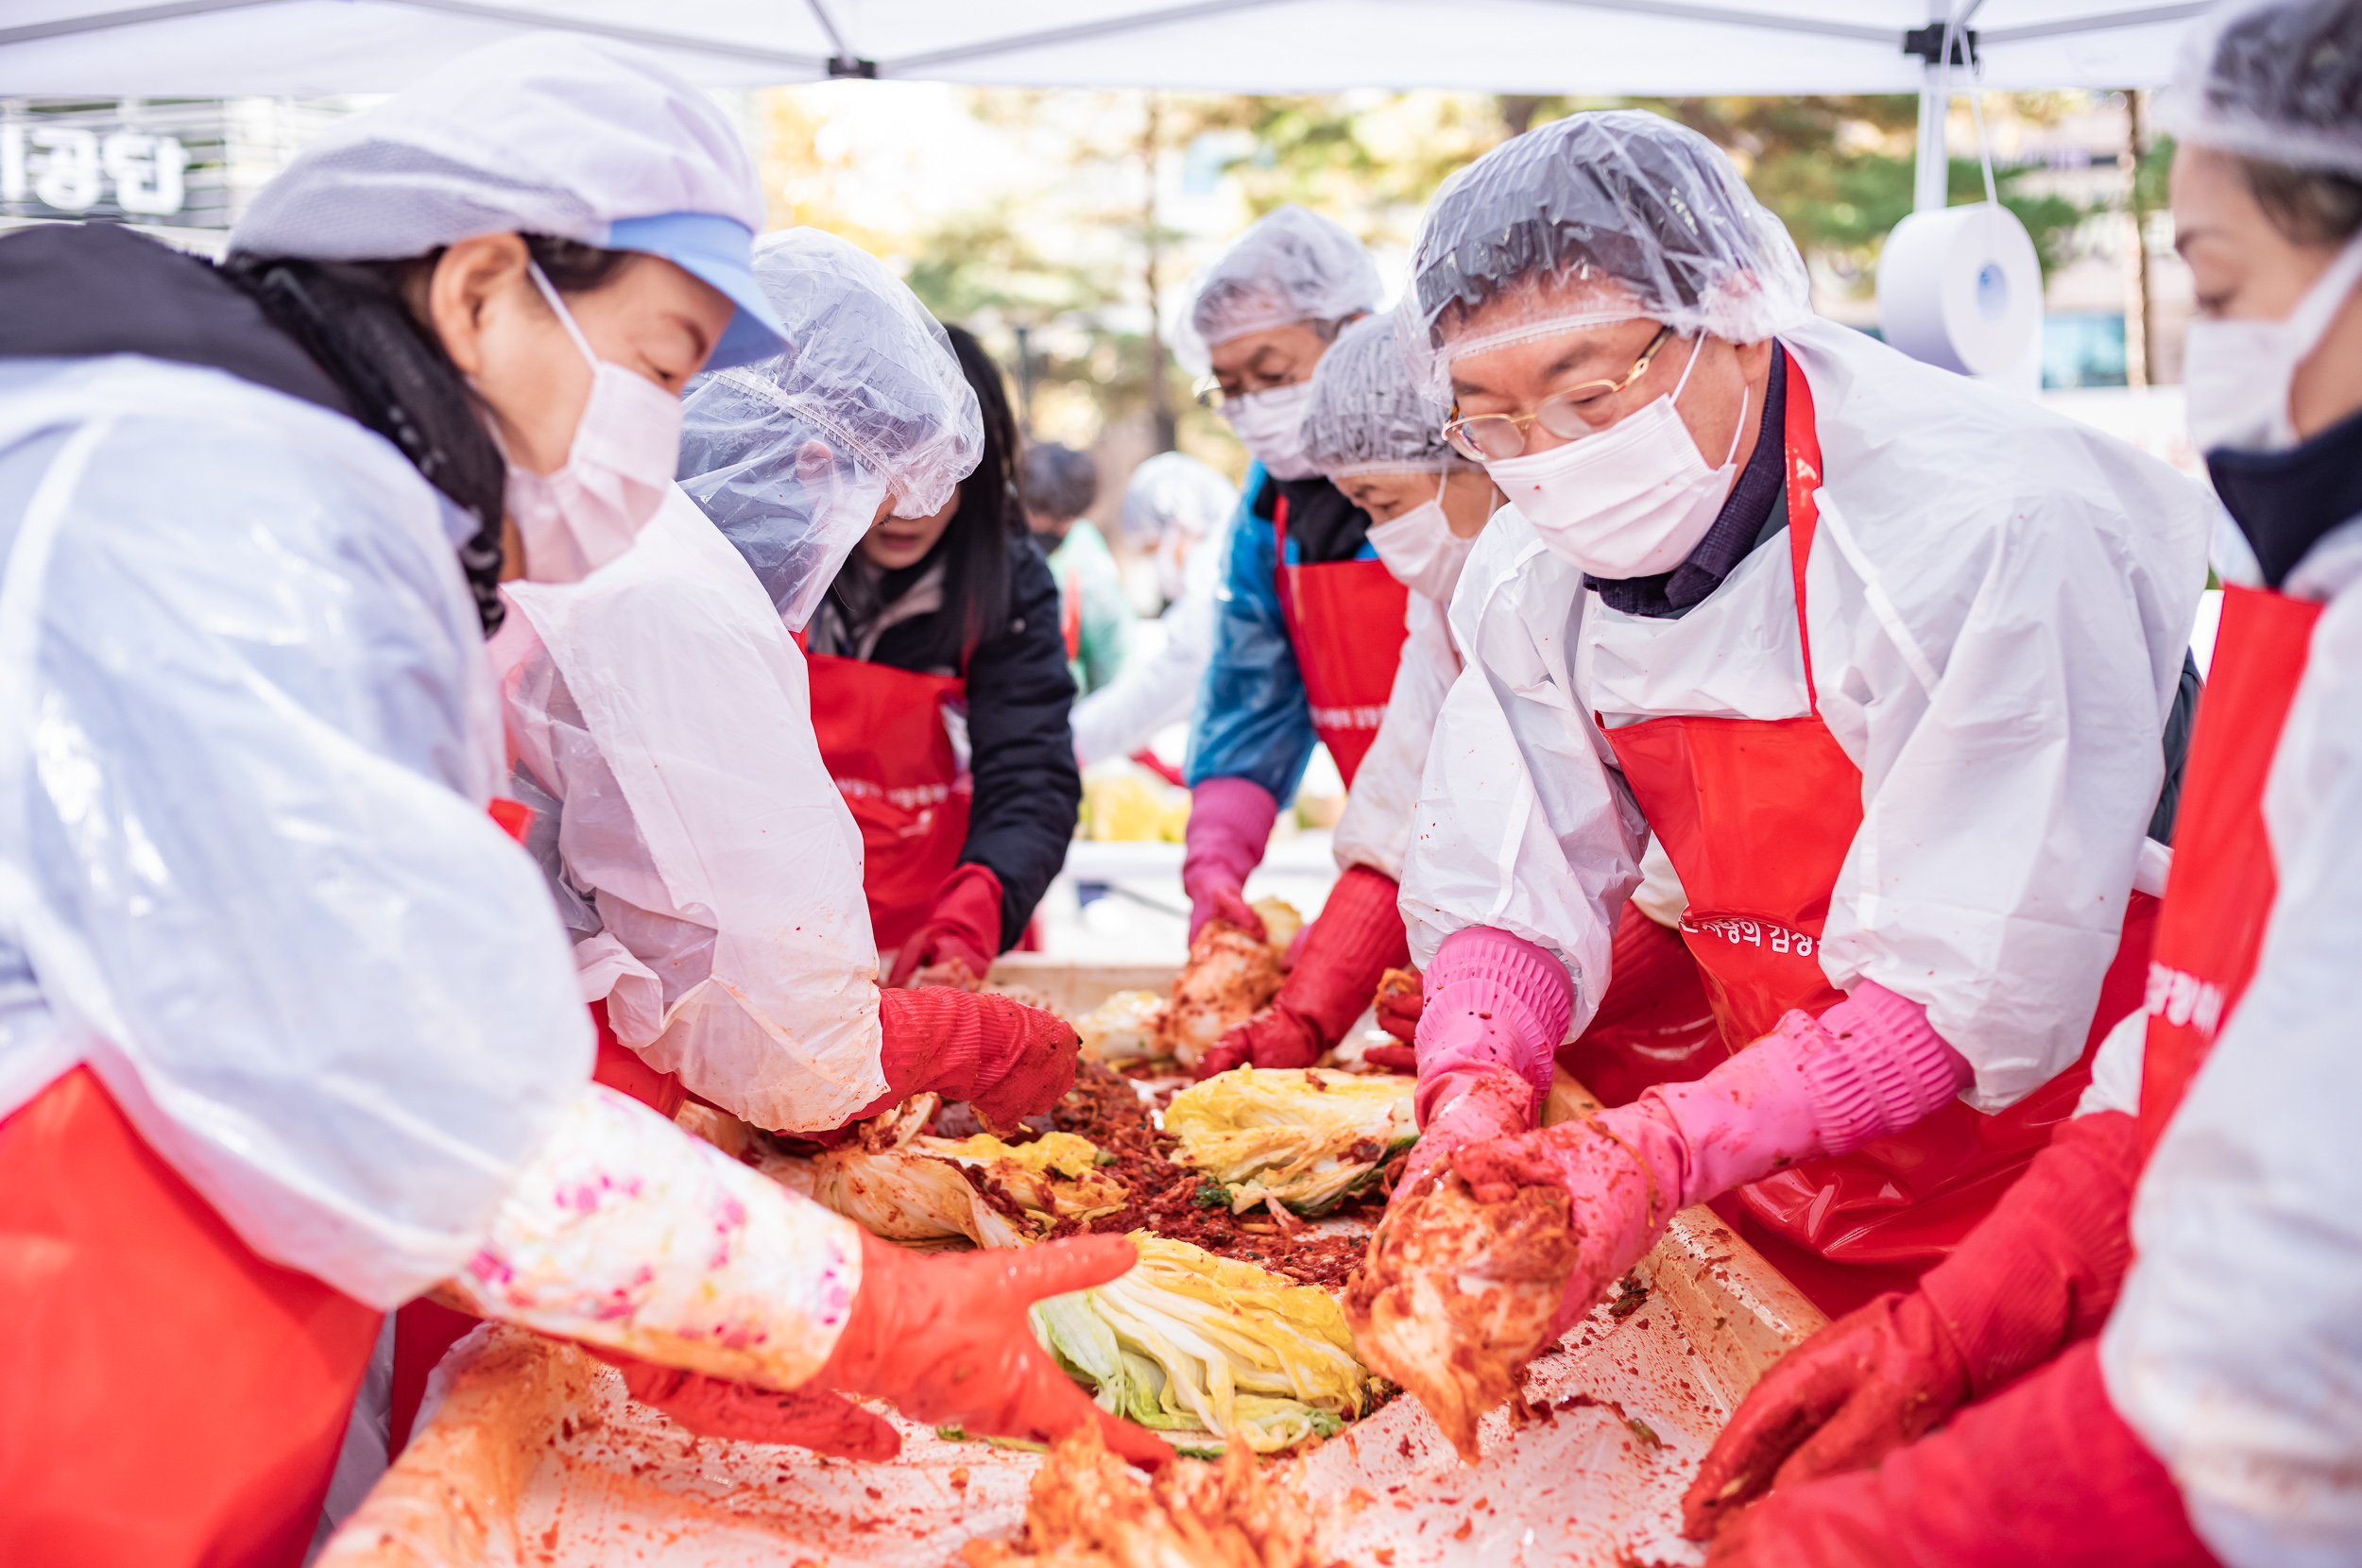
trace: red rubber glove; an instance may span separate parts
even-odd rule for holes
[[[974,994],[948,987],[880,992],[880,1016],[883,1038],[881,1067],[888,1082],[887,1091],[850,1119],[858,1120],[881,1114],[917,1093],[935,1092],[949,1100],[969,1100],[991,1126],[1010,1127],[1025,1116],[1045,1113],[1073,1085],[1080,1043],[1075,1030],[1054,1015],[993,994]]]
[[[1384,1031],[1408,1047],[1415,1043],[1417,1023],[1424,1011],[1424,978],[1418,970],[1403,965],[1396,965],[1411,980],[1408,988],[1388,988],[1380,991],[1375,1003],[1377,1022]]]
[[[1111,1452],[1150,1469],[1171,1461],[1172,1448],[1142,1429],[1101,1411],[1062,1371],[1033,1335],[1026,1310],[1035,1301],[1107,1283],[1127,1271],[1137,1259],[1131,1242],[1120,1236],[1091,1236],[1047,1242],[1024,1249],[919,1255],[864,1234],[862,1282],[845,1327],[814,1386],[888,1401],[909,1418],[929,1423],[957,1423],[975,1434],[1047,1442],[1087,1424],[1096,1424]]]
[[[1244,881],[1262,860],[1277,811],[1277,801],[1258,785],[1239,776],[1205,779],[1192,790],[1190,810],[1186,827],[1182,883],[1190,903],[1189,936],[1193,943],[1207,919],[1220,918],[1260,940],[1268,940],[1262,923],[1243,899]]]
[[[796,1444],[825,1455],[872,1461],[891,1459],[899,1453],[899,1436],[890,1423],[834,1393],[811,1388],[782,1392],[651,1363],[585,1346],[622,1372],[631,1396],[662,1411],[677,1423],[697,1435],[758,1442]]]
[[[1692,1082],[1657,1085],[1634,1101],[1580,1119],[1464,1149],[1453,1165],[1483,1199],[1506,1202],[1519,1186],[1559,1186],[1571,1198],[1570,1222],[1583,1243],[1552,1336],[1584,1314],[1659,1236],[1674,1213],[1790,1164],[1843,1152],[1911,1125],[1956,1096],[1971,1076],[1966,1062],[1927,1027],[1923,1008],[1868,981],[1818,1020],[1792,1010],[1778,1029]],[[1441,989],[1422,1027],[1422,1093],[1428,1064],[1427,1033],[1444,998]]]
[[[2109,1111],[2067,1122],[1975,1231],[1910,1292],[1886,1294],[1826,1327],[1773,1366],[1749,1395],[1718,1440],[1684,1501],[1685,1532],[1704,1540],[1729,1512],[1763,1493],[1875,1464],[1892,1449],[1920,1438],[1969,1400],[1986,1397],[2065,1346],[2098,1333],[2114,1304],[2131,1258],[2128,1214],[2138,1168],[2135,1118]]]
[[[1300,933],[1294,964],[1271,1006],[1226,1033],[1198,1063],[1195,1073],[1201,1080],[1241,1065],[1271,1068],[1306,1067],[1341,1040],[1370,1000],[1384,971],[1408,962],[1407,935],[1396,906],[1397,883],[1379,872],[1357,864],[1339,877],[1318,918]]]
[[[1395,1189],[1397,1195],[1412,1190],[1445,1153],[1535,1127],[1551,1081],[1553,1052],[1566,1032],[1574,1001],[1573,986],[1563,963],[1547,951],[1503,930],[1469,927],[1445,938],[1425,976],[1424,988],[1431,1002],[1423,1008],[1417,1029],[1415,1109],[1422,1131]]]
[[[1779,1491],[1737,1517],[1717,1540],[1707,1560],[1711,1568],[2202,1568],[2217,1561],[2192,1531],[2182,1497],[2166,1470],[2114,1411],[2101,1384],[2095,1340],[2085,1340],[1996,1396],[1962,1410],[1945,1429],[1890,1454],[1881,1466]]]
[[[899,988],[911,983],[919,968],[949,971],[933,983],[953,983],[956,973],[950,966],[963,964],[973,980],[981,982],[1001,947],[1003,891],[998,877],[983,864],[969,863],[959,866],[939,887],[924,922],[899,948],[887,986]]]

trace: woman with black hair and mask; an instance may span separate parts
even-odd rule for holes
[[[302,1557],[385,1312],[431,1289],[486,1317],[777,1390],[770,1396],[871,1422],[828,1390],[864,1391],[978,1430],[1064,1428],[1092,1414],[1024,1327],[1037,1259],[975,1265],[882,1255],[854,1228],[591,1081],[592,1035],[541,877],[488,815],[502,784],[500,717],[483,647],[508,537],[534,579],[576,579],[626,552],[671,486],[682,385],[702,367],[776,353],[782,340],[747,266],[762,199],[746,154],[705,94],[636,50],[578,38],[534,36],[467,56],[315,141],[240,219],[226,273],[116,229],[44,226],[0,241],[0,1561],[168,1568],[212,1562],[290,1566]]]
[[[1049,882],[1062,866],[1082,794],[1068,712],[1076,693],[1060,628],[1057,588],[1028,531],[1012,476],[1018,438],[998,367],[967,331],[946,329],[984,417],[983,459],[944,505],[923,518],[881,516],[836,576],[810,633],[813,715],[823,756],[862,827],[870,918],[881,951],[894,953],[888,984],[979,984],[997,955],[1017,943]]]

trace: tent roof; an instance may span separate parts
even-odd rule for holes
[[[1902,43],[1943,0],[10,0],[0,33],[0,81],[12,95],[314,95],[394,90],[455,53],[524,31],[559,26],[646,44],[707,85],[754,87],[853,74],[983,84],[1194,89],[1252,94],[1429,87],[1544,94],[1858,93],[1916,91],[1924,70]],[[1974,13],[1989,89],[2149,85],[2167,79],[2180,28],[2205,5],[2136,0],[1986,0]]]

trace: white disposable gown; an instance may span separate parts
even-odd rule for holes
[[[1190,719],[1212,650],[1216,614],[1216,599],[1236,509],[1224,512],[1204,537],[1194,541],[1182,565],[1182,591],[1156,622],[1165,641],[1152,656],[1128,658],[1113,681],[1075,702],[1070,717],[1078,757],[1085,766],[1117,757],[1128,756],[1150,742],[1158,731]]]
[[[0,365],[0,1116],[87,1062],[149,1144],[263,1256],[313,1274],[368,1304],[389,1307],[451,1274],[482,1245],[507,1191],[588,1086],[592,1042],[541,877],[485,812],[501,776],[498,704],[439,498],[392,446],[346,418],[218,371],[128,356]]]
[[[629,553],[577,585],[511,583],[505,590],[519,613],[495,644],[517,759],[548,794],[535,842],[573,928],[583,999],[605,999],[616,1037],[659,1071],[678,1072],[687,1088],[755,1125],[790,1132],[835,1128],[884,1091],[875,948],[863,887],[860,833],[822,760],[812,725],[807,663],[758,577],[695,503],[676,486]]]
[[[2292,595],[2329,600],[2268,778],[2263,808],[2279,888],[2253,978],[2165,1133],[2136,1190],[2131,1223],[2137,1257],[2099,1347],[2111,1402],[2174,1474],[2199,1535],[2233,1568],[2320,1568],[2362,1562],[2362,1165],[2354,1158],[2353,1124],[2362,1087],[2350,986],[2362,938],[2362,521],[2325,537],[2287,582]]]
[[[1823,462],[1819,524],[1806,572],[1813,673],[1824,723],[1862,775],[1862,822],[1837,878],[1819,958],[1839,990],[1871,980],[1927,1007],[1931,1024],[1976,1069],[1966,1099],[1980,1111],[2002,1109],[2076,1061],[2114,950],[2164,770],[2161,741],[2203,581],[2215,504],[2204,491],[2129,446],[1964,379],[1919,365],[1859,333],[1817,319],[1780,338],[1812,387]],[[1759,548],[1707,599],[1681,619],[1646,619],[1607,609],[1512,506],[1497,515],[1472,554],[1452,605],[1453,633],[1472,662],[1446,700],[1425,775],[1403,899],[1416,962],[1464,925],[1498,926],[1559,953],[1579,981],[1573,1030],[1584,1027],[1604,987],[1615,914],[1635,882],[1648,830],[1600,729],[1671,714],[1779,720],[1809,713],[1786,534]]]
[[[1443,701],[1460,673],[1461,661],[1451,640],[1445,607],[1419,591],[1409,594],[1405,614],[1407,635],[1389,701],[1378,731],[1357,773],[1333,835],[1333,856],[1340,872],[1365,865],[1399,881],[1403,874],[1426,760]]]

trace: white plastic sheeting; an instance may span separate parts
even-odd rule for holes
[[[0,29],[0,79],[16,94],[293,95],[392,91],[452,55],[524,31],[558,26],[654,46],[676,68],[707,85],[745,87],[823,78],[832,70],[888,77],[1040,86],[1156,87],[1261,93],[1427,87],[1546,94],[1883,93],[1919,90],[1924,62],[1901,47],[1906,31],[1925,26],[1943,0],[1455,0],[1447,8],[1426,0],[1036,0],[986,6],[961,0],[12,0]],[[1987,0],[1973,15],[1990,89],[2142,86],[2168,80],[2181,26],[2205,8],[2183,0]]]

